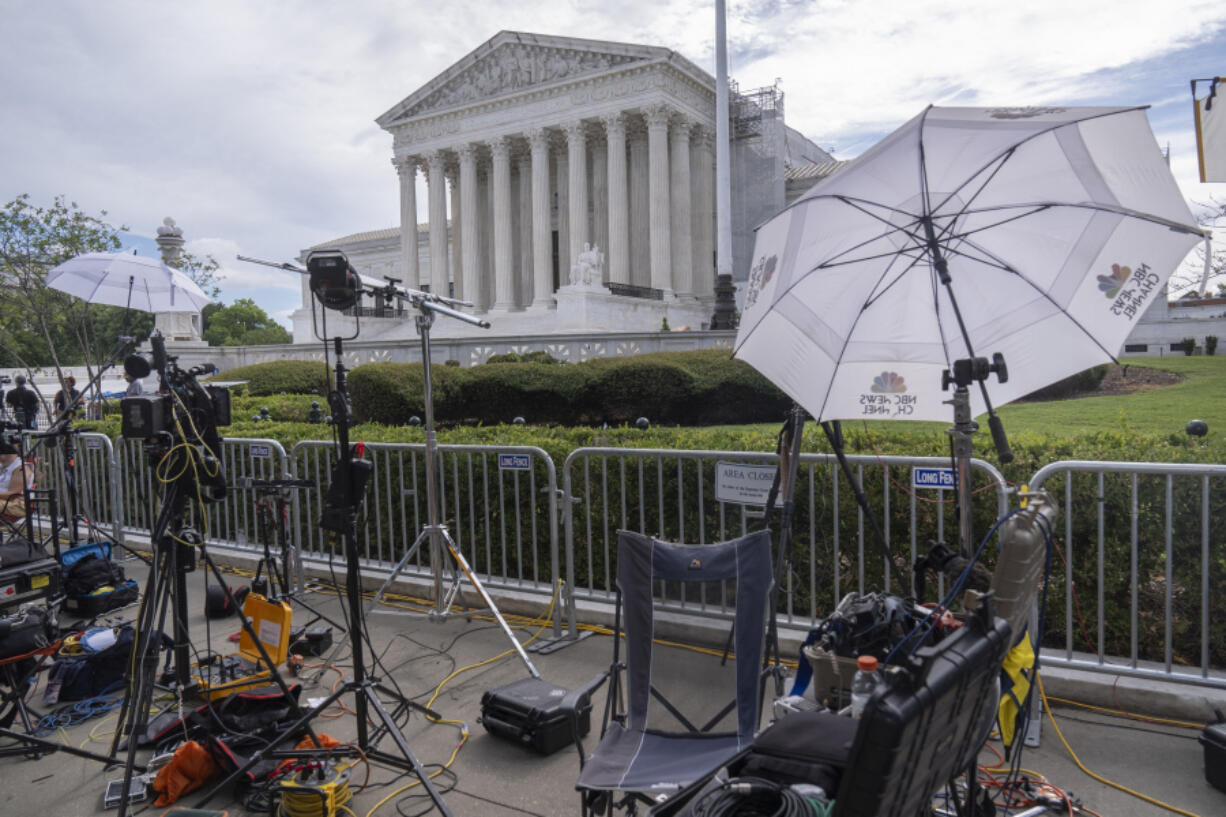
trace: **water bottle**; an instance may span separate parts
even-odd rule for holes
[[[853,677],[851,689],[851,696],[852,718],[859,718],[862,714],[869,699],[876,690],[882,679],[878,670],[878,661],[876,657],[869,655],[860,655],[857,660],[858,669]]]

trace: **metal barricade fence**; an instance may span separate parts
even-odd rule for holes
[[[83,542],[90,538],[89,526],[93,526],[98,534],[123,542],[118,510],[120,506],[118,468],[113,443],[104,433],[80,432],[75,435],[74,454],[75,493],[77,512],[81,518],[78,530]],[[33,450],[37,483],[40,488],[53,488],[57,498],[57,514],[71,525],[70,508],[67,503],[69,492],[66,463],[66,451],[62,438],[42,438]],[[27,448],[31,447],[32,440],[27,442]]]
[[[561,558],[558,543],[558,495],[555,465],[541,448],[514,446],[441,445],[437,446],[438,488],[442,516],[457,547],[487,586],[550,594],[560,571]],[[366,443],[364,455],[374,466],[357,537],[364,562],[390,568],[402,559],[427,523],[424,444]],[[334,445],[325,441],[300,441],[291,450],[292,471],[297,478],[314,480],[319,488],[301,493],[294,525],[304,557],[328,558],[331,535],[317,527],[325,488],[329,484]],[[403,570],[410,575],[431,576],[428,546],[421,546]]]
[[[614,595],[616,531],[623,527],[670,540],[697,543],[724,541],[763,526],[761,507],[720,498],[716,473],[720,467],[776,465],[778,456],[765,452],[587,448],[571,452],[563,465],[566,577],[576,597],[606,601]],[[894,581],[888,561],[876,547],[874,531],[844,480],[833,454],[802,454],[795,491],[791,568],[782,580],[779,611],[782,626],[807,628],[815,618],[832,608],[846,592],[881,590]],[[948,458],[855,455],[847,457],[879,518],[883,534],[893,551],[903,550],[909,563],[927,548],[924,541],[957,536],[952,489],[910,489],[911,467],[948,468]],[[1008,487],[996,467],[979,459],[972,461],[976,492],[994,492],[996,501],[977,503],[975,532],[981,538],[1008,508]],[[700,589],[698,598],[688,597],[682,586],[665,605],[673,609],[731,618],[733,610],[719,590]],[[779,536],[777,517],[770,522],[776,544]],[[899,577],[910,592],[914,577]]]
[[[1084,461],[1062,461],[1042,467],[1031,479],[1030,490],[1048,490],[1062,507],[1055,535],[1060,552],[1054,556],[1046,614],[1043,660],[1048,665],[1226,688],[1226,677],[1209,669],[1226,665],[1226,595],[1221,592],[1226,571],[1226,550],[1219,521],[1226,518],[1226,465],[1206,465]]]
[[[227,501],[207,506],[204,519],[187,519],[211,542],[222,543],[242,549],[255,550],[260,541],[252,493],[238,486],[243,478],[270,480],[287,476],[288,459],[279,441],[267,439],[223,438],[221,457],[223,472],[228,488]],[[153,464],[148,461],[143,441],[118,437],[115,448],[120,475],[119,510],[123,530],[148,535],[153,531],[160,503],[160,481],[168,475],[158,474]]]

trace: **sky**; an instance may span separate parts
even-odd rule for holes
[[[391,165],[392,139],[373,120],[502,29],[671,47],[714,74],[714,5],[696,0],[542,1],[532,4],[502,0],[384,0],[169,3],[150,0],[0,0],[5,24],[0,29],[0,204],[24,193],[43,206],[59,195],[123,228],[142,254],[153,254],[149,239],[166,216],[175,217],[193,254],[219,260],[223,302],[249,296],[282,322],[300,302],[297,276],[236,261],[237,253],[275,261],[293,260],[304,248],[344,235],[398,225],[398,179]],[[1151,105],[1150,120],[1160,145],[1170,147],[1172,172],[1191,203],[1226,200],[1226,185],[1198,183],[1189,80],[1226,74],[1226,5],[1217,0],[1170,0],[1162,5],[1134,0],[908,0],[728,0],[729,73],[745,90],[781,82],[787,122],[840,159],[851,159],[931,103],[951,105]]]

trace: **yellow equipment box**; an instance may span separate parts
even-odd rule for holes
[[[271,676],[271,668],[265,665],[258,648],[245,626],[240,633],[238,654],[216,656],[210,661],[192,666],[192,679],[198,686],[199,694],[207,700],[215,700],[236,691],[265,686]],[[243,613],[260,642],[275,666],[283,664],[288,656],[292,615],[292,609],[287,602],[272,602],[260,595],[250,592],[244,601]]]

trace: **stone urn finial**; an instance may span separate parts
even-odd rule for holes
[[[169,266],[177,268],[181,252],[185,242],[182,229],[177,226],[175,220],[169,216],[163,219],[163,226],[158,227],[156,241],[164,263]]]

